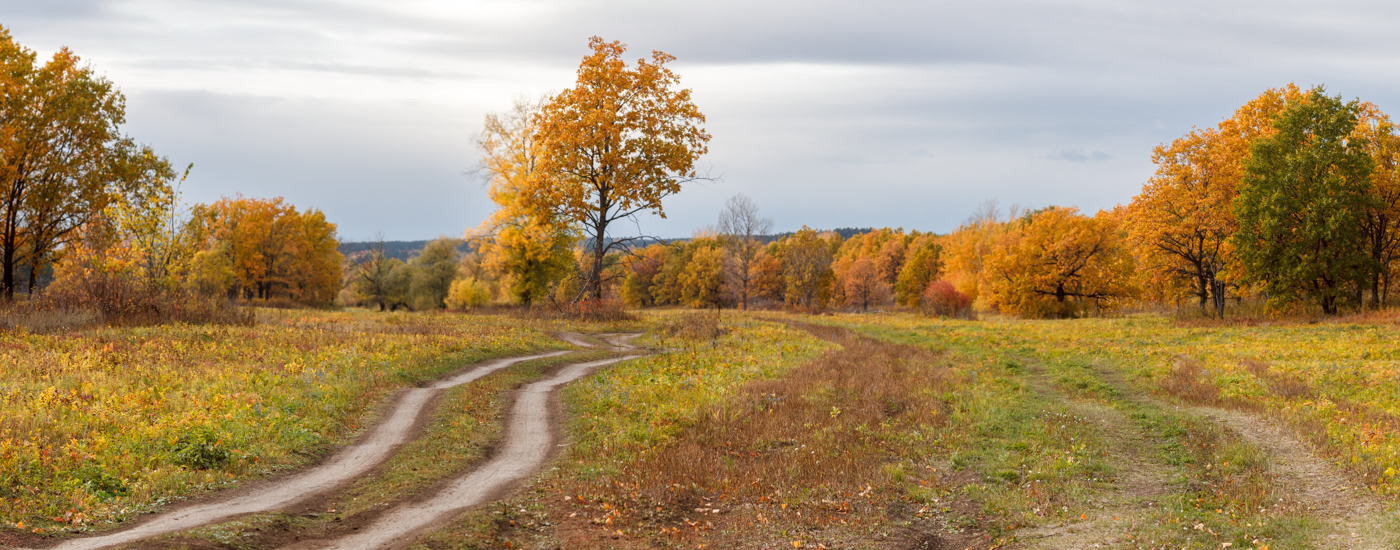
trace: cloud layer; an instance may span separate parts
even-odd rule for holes
[[[1397,106],[1400,7],[1380,2],[1186,2],[1141,5],[1104,1],[1018,2],[475,2],[56,0],[0,0],[5,24],[20,42],[45,54],[68,45],[128,94],[128,132],[181,164],[196,163],[186,197],[203,201],[223,195],[285,196],[296,205],[322,208],[347,239],[410,239],[457,233],[480,222],[491,210],[480,181],[464,175],[477,159],[471,141],[485,112],[505,110],[516,96],[544,94],[568,87],[591,34],[624,41],[638,58],[657,48],[679,57],[673,65],[709,119],[712,152],[702,162],[723,179],[687,190],[667,202],[668,219],[643,218],[644,232],[679,237],[713,221],[725,198],[745,192],[785,231],[801,226],[895,226],[947,232],[988,197],[1028,206],[1075,205],[1089,211],[1128,202],[1152,172],[1150,149],[1198,126],[1212,125],[1263,89],[1297,81],[1392,108]]]

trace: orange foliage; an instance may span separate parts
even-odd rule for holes
[[[230,295],[261,299],[286,298],[306,304],[328,304],[333,300],[341,285],[341,265],[343,258],[337,249],[336,226],[326,221],[324,214],[313,208],[299,213],[294,206],[283,202],[283,198],[261,199],[239,197],[235,199],[225,198],[210,205],[197,205],[192,213],[191,230],[200,248],[221,259],[231,270],[231,280],[224,281]]]

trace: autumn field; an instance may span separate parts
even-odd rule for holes
[[[1396,354],[1394,319],[1372,317],[1313,324],[1209,325],[1149,315],[1069,321],[943,320],[896,314],[809,316],[766,313],[656,311],[646,314],[644,343],[661,351],[647,358],[620,363],[564,390],[566,446],[552,467],[499,503],[475,509],[413,543],[420,548],[822,548],[1090,548],[1390,548],[1400,523],[1393,500],[1400,483],[1395,474]],[[271,513],[197,530],[167,540],[273,548],[290,533],[316,534],[409,496],[384,487],[445,473],[412,474],[396,467],[394,482],[367,480],[313,517]],[[447,448],[464,437],[463,417],[488,426],[500,413],[447,406],[421,443],[422,448]],[[499,400],[528,367],[453,398]],[[394,458],[411,464],[412,452]]]
[[[34,533],[81,530],[127,519],[176,498],[239,484],[239,480],[304,465],[357,434],[360,427],[374,418],[376,404],[395,389],[440,376],[461,366],[490,357],[566,346],[544,332],[541,323],[501,316],[398,315],[345,312],[259,310],[253,327],[170,325],[134,328],[97,328],[64,333],[39,334],[8,332],[0,335],[0,398],[0,477],[4,478],[0,515],[5,526]]]
[[[1064,548],[1068,547],[1183,548],[1388,548],[1400,524],[1393,498],[1400,493],[1396,319],[1380,316],[1266,324],[1184,321],[1148,314],[1064,321],[935,319],[905,314],[807,315],[657,310],[622,325],[521,319],[517,317],[260,310],[255,327],[108,328],[50,335],[6,334],[3,521],[16,542],[110,529],[149,511],[313,462],[360,432],[391,392],[488,357],[568,346],[551,335],[640,329],[652,355],[613,365],[562,390],[564,446],[549,468],[497,503],[472,510],[415,542],[421,548],[777,548]],[[598,351],[522,364],[450,391],[418,437],[369,475],[304,509],[259,514],[159,538],[164,547],[275,548],[301,538],[329,537],[478,464],[503,437],[501,426],[513,389],[562,363],[607,355]]]

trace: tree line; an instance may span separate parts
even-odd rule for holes
[[[1266,91],[1213,128],[1197,129],[1153,152],[1157,171],[1131,204],[1088,215],[1072,207],[1054,206],[1001,216],[991,204],[945,235],[885,228],[847,238],[806,228],[777,240],[759,238],[772,228],[747,198],[735,196],[715,226],[682,243],[668,243],[613,249],[597,246],[607,234],[580,222],[601,219],[597,210],[578,216],[576,199],[563,196],[586,188],[569,170],[606,172],[617,167],[603,162],[558,165],[542,161],[559,128],[539,121],[563,95],[519,104],[511,114],[489,116],[481,140],[493,198],[500,206],[495,219],[467,236],[486,239],[473,279],[480,300],[525,303],[611,297],[632,306],[748,307],[754,305],[802,309],[908,307],[946,315],[963,314],[970,308],[1035,317],[1071,317],[1136,305],[1191,302],[1205,315],[1224,316],[1227,303],[1261,302],[1274,311],[1315,308],[1332,315],[1341,309],[1386,306],[1400,253],[1400,138],[1389,118],[1373,104],[1331,96],[1321,86],[1305,91],[1291,85]],[[687,105],[693,132],[649,136],[652,147],[686,152],[677,172],[654,190],[640,184],[633,189],[654,200],[675,192],[704,145],[678,136],[704,136],[698,111]],[[620,55],[622,47],[594,39],[595,54],[580,67],[580,87],[595,72],[588,65]],[[590,204],[616,204],[617,198],[594,189]],[[575,244],[589,242],[590,256],[585,262]],[[617,94],[629,90],[625,82],[612,88]]]

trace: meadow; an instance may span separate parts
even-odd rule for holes
[[[634,322],[608,325],[506,317],[261,310],[256,327],[163,327],[88,330],[79,333],[6,335],[4,469],[6,526],[52,531],[100,528],[169,502],[311,462],[356,435],[388,393],[484,358],[565,346],[549,333],[647,330],[638,342],[653,354],[613,365],[562,390],[564,445],[553,466],[499,503],[475,509],[414,543],[420,548],[623,548],[772,547],[817,548],[1054,548],[1100,542],[1127,548],[1335,548],[1391,544],[1400,524],[1393,498],[1400,489],[1400,378],[1396,319],[1374,316],[1318,322],[1226,323],[1143,315],[1054,321],[937,319],[899,313],[807,315],[653,309]],[[511,391],[556,364],[605,354],[599,351],[522,364],[452,391],[417,440],[405,446],[376,473],[318,502],[326,511],[261,514],[171,537],[169,541],[253,548],[275,546],[287,532],[323,537],[417,494],[490,454]],[[1272,440],[1300,442],[1293,451]]]

